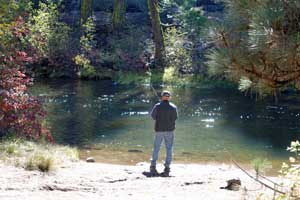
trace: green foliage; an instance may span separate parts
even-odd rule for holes
[[[89,17],[82,25],[82,34],[80,38],[80,41],[81,51],[87,54],[91,54],[93,49],[96,45],[95,35],[96,31],[96,25],[93,17]]]
[[[81,26],[82,30],[82,34],[80,38],[80,54],[76,55],[73,59],[75,63],[75,64],[79,66],[78,72],[78,76],[82,78],[90,78],[88,79],[97,78],[99,75],[95,68],[92,64],[91,59],[92,59],[94,55],[93,51],[95,50],[96,42],[95,38],[94,40],[96,30],[96,26],[93,17],[89,17]]]
[[[224,77],[235,82],[246,83],[240,80],[247,79],[252,83],[247,87],[256,90],[260,95],[271,94],[275,95],[279,91],[285,90],[289,86],[296,88],[300,85],[300,68],[298,64],[300,60],[300,51],[299,47],[300,39],[299,22],[300,12],[300,2],[295,0],[289,1],[282,0],[276,1],[269,0],[265,1],[260,1],[250,0],[252,1],[238,0],[231,1],[227,0],[227,9],[224,22],[216,25],[208,30],[209,37],[215,45],[214,51],[209,52],[207,56],[209,60],[207,63],[213,75]],[[239,88],[245,90],[245,85]]]
[[[192,47],[188,47],[193,45],[186,38],[185,34],[180,31],[174,27],[166,29],[164,37],[165,39],[166,58],[167,56],[168,67],[174,68],[178,73],[178,70],[187,71],[192,67],[192,54],[191,56],[192,51]]]
[[[30,1],[28,0],[19,0],[21,1],[11,0],[13,1],[0,0],[0,52],[6,52],[10,51],[15,50],[13,46],[16,42],[15,43],[16,38],[13,32],[13,30],[21,29],[25,29],[25,27],[21,27],[21,25],[20,24],[18,28],[16,28],[17,23],[16,21],[17,17],[22,18],[23,14],[28,11],[30,10]]]
[[[184,22],[186,25],[186,27],[191,28],[191,31],[195,31],[198,35],[199,34],[203,31],[203,28],[206,24],[208,20],[207,17],[205,17],[202,9],[200,8],[191,8],[186,12],[184,17],[185,21]]]
[[[12,154],[16,153],[16,145],[13,143],[11,144],[6,147],[6,151],[8,154]]]
[[[283,163],[280,172],[281,183],[281,187],[279,188],[284,188],[284,190],[285,194],[279,194],[273,197],[273,199],[280,200],[285,200],[289,199],[290,200],[294,200],[299,199],[300,193],[300,164],[299,160],[300,152],[300,145],[299,141],[292,141],[290,147],[287,148],[287,150],[294,154],[294,157],[290,157],[289,159],[289,163]]]
[[[74,61],[76,65],[80,66],[79,72],[78,73],[79,77],[84,78],[88,78],[90,79],[99,77],[98,76],[97,72],[94,67],[93,65],[92,67],[90,60],[87,58],[82,54],[81,55],[77,55],[74,57]]]
[[[20,15],[22,13],[29,11],[31,7],[31,1],[29,0],[9,0],[11,1],[4,0],[0,0],[0,23],[8,23],[14,20],[15,17]]]
[[[50,61],[55,62],[56,59],[60,57],[65,59],[65,55],[69,52],[70,34],[71,28],[64,23],[59,21],[59,14],[57,9],[57,5],[53,3],[46,4],[44,3],[39,3],[39,9],[33,11],[30,16],[28,25],[31,32],[29,37],[29,41],[39,52],[43,56],[49,59]]]

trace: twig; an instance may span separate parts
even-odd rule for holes
[[[251,178],[263,185],[268,188],[281,194],[286,194],[286,193],[281,191],[277,189],[272,187],[273,186],[270,186],[267,184],[263,182],[258,179],[257,179],[241,167],[237,162],[232,159],[230,160],[241,170],[247,175]]]

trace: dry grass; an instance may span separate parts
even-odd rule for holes
[[[16,140],[12,141],[6,141],[0,142],[0,162],[2,162],[16,166],[25,168],[27,170],[38,170],[43,172],[47,172],[52,170],[57,167],[61,167],[68,164],[68,163],[73,162],[79,161],[79,154],[77,149],[72,147],[66,146],[53,145],[45,143],[38,143],[30,141]]]

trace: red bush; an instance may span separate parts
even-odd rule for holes
[[[9,44],[3,51],[0,47],[0,123],[0,131],[4,134],[11,132],[15,133],[20,136],[32,139],[39,139],[45,136],[49,141],[53,142],[53,138],[48,130],[42,126],[42,121],[46,113],[42,107],[42,103],[36,98],[27,93],[27,86],[32,84],[32,79],[26,76],[25,72],[26,68],[25,66],[36,60],[37,56],[34,54],[34,50],[28,45],[23,45],[27,34],[30,34],[23,20],[20,16],[9,30],[11,31]]]

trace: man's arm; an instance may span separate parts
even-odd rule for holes
[[[151,116],[153,120],[156,120],[157,118],[157,105],[155,105],[152,110],[151,112]]]
[[[174,117],[174,121],[178,119],[178,111],[176,106],[175,108]]]

